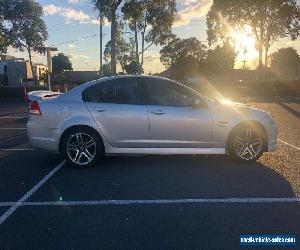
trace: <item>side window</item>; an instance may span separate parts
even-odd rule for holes
[[[127,104],[141,104],[140,86],[137,78],[121,78],[109,81],[106,83],[100,83],[91,87],[87,89],[83,92],[83,101],[88,102],[108,103]]]
[[[196,96],[190,91],[186,88],[170,81],[157,79],[146,79],[146,85],[148,94],[149,104],[151,105],[170,106],[174,106],[189,107],[194,106]]]

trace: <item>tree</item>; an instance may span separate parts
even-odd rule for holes
[[[222,76],[225,72],[230,70],[233,69],[235,61],[236,55],[236,54],[233,47],[228,43],[230,42],[226,42],[223,46],[218,46],[213,49],[207,51],[207,64],[205,68],[206,70],[207,75],[214,76]]]
[[[52,57],[52,63],[53,73],[55,74],[59,74],[64,72],[65,71],[72,71],[73,69],[72,64],[69,57],[63,54],[64,53],[59,53],[59,54]]]
[[[103,76],[108,77],[108,76],[112,76],[113,75],[112,72],[110,63],[106,63],[104,64],[103,65]]]
[[[176,12],[176,0],[158,0],[154,1],[150,0],[128,0],[124,5],[123,11],[125,20],[129,21],[129,28],[134,31],[136,48],[136,57],[135,61],[143,66],[144,60],[144,52],[152,46],[153,44],[158,45],[163,45],[171,39],[175,37],[172,34],[171,29],[174,19]],[[142,42],[141,46],[141,50],[139,53],[138,44],[138,34],[140,34]],[[145,43],[149,44],[145,48]],[[141,54],[141,60],[139,59]]]
[[[7,39],[7,31],[3,26],[0,20],[0,54],[3,53],[5,54],[7,52],[7,48],[9,44],[8,40]]]
[[[188,76],[202,72],[206,62],[207,55],[206,50],[206,46],[194,37],[186,39],[175,38],[171,42],[164,46],[160,52],[161,55],[160,60],[166,67],[170,68],[174,78],[179,79],[183,79]]]
[[[12,22],[13,20],[18,18],[15,14],[14,10],[17,1],[15,0],[0,0],[0,53],[6,54],[5,53],[7,52],[7,47],[12,44],[11,30]]]
[[[259,68],[262,68],[263,47],[265,50],[265,65],[267,65],[268,52],[272,44],[280,38],[289,37],[294,40],[299,36],[300,28],[300,12],[296,0],[230,0],[226,1],[222,0],[214,0],[210,10],[207,16],[207,29],[208,40],[210,44],[230,36],[237,30],[243,30],[246,24],[247,25],[251,26],[258,44],[259,56]]]
[[[114,76],[116,73],[116,25],[117,27],[116,20],[116,12],[118,7],[119,7],[123,0],[92,0],[92,2],[99,11],[101,13],[108,18],[108,19],[111,23],[111,69]]]
[[[129,64],[125,65],[125,69],[127,74],[134,75],[140,74],[142,71],[141,65],[137,62],[135,61],[131,61]]]
[[[130,53],[131,46],[129,42],[127,41],[122,37],[121,28],[122,25],[120,24],[121,25],[117,25],[116,30],[116,52],[115,50],[116,56],[116,63],[117,61],[120,65],[122,69],[123,74],[125,70],[125,65],[127,65],[132,59]],[[112,45],[111,41],[108,41],[105,47],[104,54],[104,59],[106,63],[110,62],[110,58]]]
[[[290,80],[290,79],[295,80],[299,75],[300,58],[299,55],[295,49],[291,47],[287,47],[289,48],[282,48],[272,54],[271,55],[271,66],[272,72],[276,74],[279,78]]]
[[[53,81],[60,84],[64,84],[66,83],[66,79],[64,75],[64,71],[72,71],[73,69],[72,64],[68,56],[65,55],[61,53],[58,54],[52,57],[53,79],[54,77]]]
[[[125,3],[123,8],[122,10],[124,14],[124,19],[128,21],[129,21],[129,28],[134,32],[135,54],[135,60],[138,64],[139,62],[139,52],[138,33],[142,27],[140,25],[143,21],[143,2],[140,0],[129,0],[129,1]]]
[[[126,40],[121,37],[121,39],[117,39],[116,42],[116,63],[117,61],[120,65],[122,69],[122,72],[126,71],[125,70],[125,65],[127,65],[130,60],[130,54],[129,56],[130,50],[130,45]],[[106,45],[105,44],[104,56],[105,63],[110,62],[111,46],[111,41],[108,41]]]
[[[46,24],[42,18],[43,14],[43,10],[41,6],[36,2],[32,0],[24,0],[22,1],[17,1],[13,9],[13,13],[19,18],[15,18],[11,21],[12,25],[11,31],[12,35],[12,46],[19,49],[21,51],[28,51],[29,59],[34,81],[35,83],[35,74],[33,69],[32,56],[32,52],[45,53],[44,43],[48,36]]]

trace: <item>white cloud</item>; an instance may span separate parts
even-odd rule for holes
[[[59,15],[64,16],[67,20],[68,21],[73,20],[71,21],[87,22],[91,21],[91,20],[90,16],[82,11],[79,11],[69,8],[58,7],[53,4],[51,4],[49,5],[43,6],[43,9],[46,15]]]
[[[77,46],[73,44],[68,44],[70,45],[67,45],[69,49],[75,49]]]
[[[93,17],[92,17],[86,13],[82,12],[84,11],[80,11],[70,8],[65,8],[56,6],[53,4],[51,4],[49,5],[42,6],[46,16],[47,15],[53,16],[54,15],[58,15],[62,16],[66,18],[66,23],[70,23],[72,21],[76,21],[81,23],[85,23],[99,25],[99,20],[98,20]],[[107,19],[104,19],[104,25],[108,25],[108,23]],[[76,0],[70,0],[73,1],[78,1]]]
[[[100,25],[100,23],[99,19],[91,19],[90,22],[92,24]],[[108,20],[106,19],[103,20],[103,25],[105,26],[109,24]]]
[[[50,5],[43,6],[43,9],[46,15],[54,15],[58,12],[60,8],[55,6],[54,4],[50,4]]]
[[[183,0],[185,1],[181,1],[185,4],[189,4],[187,7],[182,10],[180,10],[175,18],[174,25],[174,27],[184,26],[190,23],[190,21],[193,17],[197,17],[199,18],[205,16],[209,10],[213,2],[213,0],[202,0],[198,1],[188,0]]]
[[[85,22],[85,21],[89,21],[90,19],[89,15],[88,15],[81,11],[77,11],[73,9],[67,8],[68,9],[63,9],[62,14],[65,17],[70,20]]]
[[[198,1],[199,0],[177,0],[177,2],[183,5],[187,6],[194,3]]]
[[[76,59],[83,59],[87,60],[91,58],[90,57],[82,54],[76,54],[70,53],[70,57]]]
[[[87,0],[69,0],[68,2],[71,4],[76,4],[85,2]]]

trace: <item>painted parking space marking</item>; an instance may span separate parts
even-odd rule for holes
[[[278,139],[279,142],[293,148],[299,151],[300,151],[300,148],[294,145],[282,140]]]
[[[0,128],[0,130],[26,130],[26,128]]]
[[[0,151],[33,151],[37,149],[34,148],[6,148],[8,149],[4,148],[0,148]]]
[[[283,203],[291,203],[300,202],[300,198],[288,197],[282,198],[227,198],[221,199],[223,198],[212,199],[214,198],[206,199],[167,199],[145,200],[91,200],[83,201],[85,200],[79,201],[57,201],[35,202],[28,202],[24,201],[12,202],[0,202],[0,207],[11,206],[19,206],[17,207],[24,206],[100,206],[115,205],[119,206],[136,205],[145,205],[168,204],[192,204],[223,203]]]
[[[21,206],[23,202],[25,202],[44,184],[58,171],[62,168],[65,163],[65,160],[64,160],[53,169],[45,176],[44,176],[42,180],[40,181],[30,190],[22,197],[16,202],[14,202],[12,206],[0,217],[0,225],[4,222]]]
[[[0,119],[27,119],[28,117],[14,116],[0,116]]]

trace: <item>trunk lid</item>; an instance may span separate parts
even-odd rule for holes
[[[27,93],[28,100],[31,101],[43,101],[57,98],[58,96],[62,95],[62,93],[50,91],[43,90],[41,91],[34,91]]]

